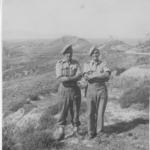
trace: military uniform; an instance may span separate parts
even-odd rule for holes
[[[61,99],[62,101],[63,99],[63,105],[62,109],[60,113],[60,116],[58,120],[58,125],[66,125],[66,120],[68,113],[69,109],[70,110],[71,118],[72,125],[78,127],[80,124],[79,118],[79,114],[81,99],[81,93],[80,89],[77,85],[77,81],[76,80],[74,81],[70,80],[72,81],[65,81],[60,83],[59,90],[59,95]],[[70,77],[81,74],[81,71],[79,63],[75,60],[72,59],[70,62],[68,62],[62,59],[63,60],[59,60],[56,65],[56,76],[59,80],[60,77]],[[62,54],[64,53],[68,47],[68,45],[66,49],[66,46],[65,48],[62,52]]]
[[[104,78],[102,79],[96,79],[96,78],[88,81],[87,99],[88,109],[88,130],[89,136],[91,136],[96,135],[97,131],[97,125],[100,132],[101,131],[103,130],[104,122],[104,114],[106,107],[108,96],[107,92],[107,88],[105,84],[106,80],[109,80]],[[99,60],[98,63],[92,60],[88,63],[84,64],[84,70],[83,72],[88,75],[89,74],[96,74],[98,75],[105,72],[109,72],[110,75],[110,70],[105,63]],[[90,51],[89,55],[91,56],[92,51],[93,53],[94,48]]]

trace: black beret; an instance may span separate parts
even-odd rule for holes
[[[73,51],[72,46],[72,44],[69,44],[67,45],[62,49],[61,54],[64,54],[68,52],[69,53],[71,53]]]

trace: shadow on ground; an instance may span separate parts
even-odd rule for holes
[[[148,119],[138,118],[136,119],[135,119],[131,121],[127,122],[123,122],[117,123],[113,125],[105,126],[104,128],[104,132],[108,134],[116,133],[117,134],[128,131],[135,128],[137,126],[141,124],[148,124],[149,122],[149,120]]]

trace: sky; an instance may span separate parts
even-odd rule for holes
[[[145,36],[145,34],[150,33],[150,0],[3,0],[2,19],[2,34],[4,39],[27,38],[55,38],[66,35],[72,35],[87,38],[107,38],[111,36],[117,38],[141,38]]]

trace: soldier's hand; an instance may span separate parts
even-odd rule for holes
[[[96,77],[101,77],[102,74],[100,73],[94,73],[90,75],[89,74],[89,79],[98,78]]]
[[[93,74],[92,74],[88,76],[89,80],[92,79],[93,79],[94,75],[93,77]]]
[[[86,74],[85,73],[84,78],[87,80],[89,80],[89,76]]]
[[[78,78],[82,78],[83,74],[81,72],[78,76]]]

